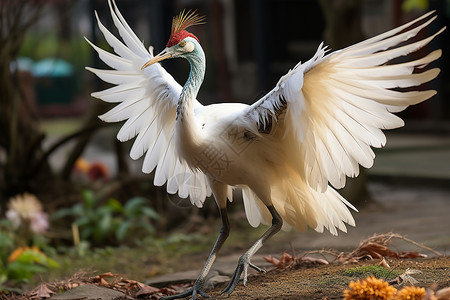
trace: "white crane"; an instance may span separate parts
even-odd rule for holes
[[[372,166],[375,155],[370,147],[384,147],[386,139],[381,129],[390,129],[403,126],[404,122],[393,114],[432,97],[436,92],[432,90],[398,89],[419,86],[435,78],[440,70],[436,68],[423,71],[424,67],[441,56],[441,50],[436,50],[419,59],[410,58],[405,62],[388,64],[392,59],[403,56],[422,48],[445,29],[418,41],[409,41],[436,18],[431,12],[402,26],[339,51],[328,53],[322,43],[310,61],[298,64],[281,78],[272,90],[252,105],[231,103],[224,103],[205,106],[195,99],[205,74],[205,56],[198,39],[184,29],[202,23],[203,19],[194,13],[182,13],[173,19],[172,32],[167,46],[160,54],[153,56],[152,49],[147,50],[126,22],[114,2],[109,1],[110,11],[123,43],[107,30],[97,17],[99,27],[116,54],[101,49],[89,42],[105,63],[115,70],[88,69],[103,80],[117,86],[92,94],[92,96],[117,105],[99,118],[107,122],[126,121],[117,136],[122,142],[136,137],[130,155],[134,160],[144,155],[143,172],[150,173],[155,169],[154,184],[160,186],[166,183],[168,193],[190,198],[192,203],[201,208],[206,198],[212,193],[220,210],[222,225],[219,236],[205,265],[193,287],[184,293],[166,298],[171,299],[191,296],[195,300],[199,294],[206,296],[203,289],[205,279],[230,230],[227,214],[227,200],[232,201],[232,188],[241,187],[247,220],[255,227],[261,223],[272,225],[239,260],[233,277],[223,293],[232,294],[243,272],[243,283],[246,284],[248,267],[264,271],[251,263],[251,258],[267,239],[282,228],[303,231],[309,227],[321,232],[325,229],[336,235],[338,229],[346,232],[346,223],[354,227],[354,220],[348,208],[356,209],[334,190],[345,185],[346,177],[358,176],[359,165],[368,168]],[[190,76],[182,88],[157,61],[178,57],[186,59],[190,65]]]

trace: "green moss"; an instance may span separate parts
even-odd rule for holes
[[[378,265],[372,265],[368,266],[361,266],[353,268],[350,268],[344,271],[343,274],[344,276],[360,278],[365,278],[371,275],[375,276],[374,277],[387,280],[395,277],[402,273],[400,270],[389,269]]]

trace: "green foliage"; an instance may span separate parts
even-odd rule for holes
[[[12,229],[12,225],[9,220],[5,219],[1,219],[0,222],[0,263],[5,262],[10,253],[14,248],[14,232]]]
[[[51,268],[59,268],[59,264],[55,261],[47,256],[42,252],[31,249],[27,249],[22,252],[17,258],[17,259],[7,265],[6,271],[7,271],[8,278],[17,282],[29,280],[34,274],[44,272]]]
[[[20,56],[28,57],[36,61],[51,57],[60,58],[64,59],[74,65],[76,69],[84,70],[84,66],[90,64],[91,50],[89,45],[80,34],[72,38],[68,41],[64,41],[59,38],[56,32],[46,32],[44,35],[37,32],[30,32],[25,38],[20,51]]]
[[[68,40],[63,40],[58,35],[56,31],[53,32],[46,32],[45,34],[38,32],[31,32],[26,35],[20,51],[19,56],[31,58],[36,62],[48,58],[56,58],[63,59],[71,64],[74,68],[75,73],[72,78],[73,80],[72,86],[76,92],[82,92],[84,80],[82,80],[86,74],[84,67],[91,64],[92,52],[91,48],[81,35],[76,35]]]
[[[70,208],[59,210],[52,218],[62,218],[68,216],[74,217],[74,223],[79,227],[81,240],[90,242],[96,245],[102,245],[124,243],[136,243],[137,239],[149,235],[154,235],[155,231],[152,221],[158,219],[158,215],[155,210],[148,206],[146,198],[137,197],[130,199],[123,205],[116,199],[112,198],[108,199],[106,203],[102,205],[102,200],[92,190],[86,190],[82,192],[83,202],[75,205]]]
[[[40,251],[38,247],[21,247],[21,238],[18,233],[18,231],[14,229],[10,221],[6,219],[2,219],[0,222],[0,291],[5,290],[11,291],[15,290],[10,284],[14,282],[16,284],[29,281],[35,274],[45,272],[53,268],[59,268],[59,263],[50,258],[44,253]],[[42,242],[42,239],[36,239]]]

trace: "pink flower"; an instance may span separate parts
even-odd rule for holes
[[[43,210],[42,205],[37,198],[37,197],[31,194],[26,193],[21,195],[11,198],[8,204],[8,210],[6,213],[6,217],[12,222],[14,227],[17,228],[25,224],[29,224],[31,231],[38,233],[46,231],[49,227],[48,216]]]
[[[34,215],[30,220],[30,229],[35,233],[40,233],[44,232],[49,228],[48,215],[47,213],[41,211]]]

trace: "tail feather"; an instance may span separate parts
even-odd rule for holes
[[[351,226],[355,226],[355,221],[348,208],[357,211],[355,207],[346,200],[335,190],[330,185],[325,192],[319,192],[312,188],[298,176],[286,176],[287,179],[283,179],[272,187],[272,200],[275,208],[282,217],[284,221],[284,225],[283,230],[288,230],[292,227],[299,231],[305,231],[310,228],[322,233],[326,228],[332,235],[337,235],[339,230],[347,232],[346,224]],[[271,222],[271,216],[267,209],[254,193],[247,187],[243,187],[244,206],[249,223],[254,227],[258,226],[260,223],[269,225]]]

